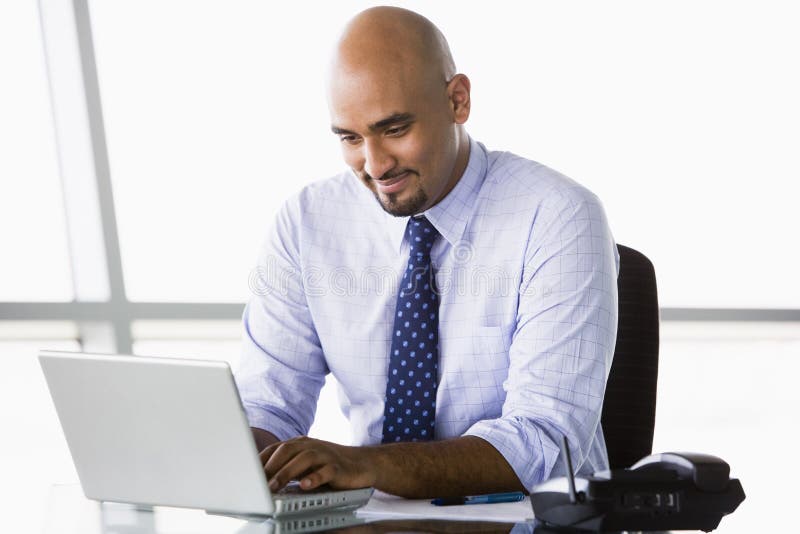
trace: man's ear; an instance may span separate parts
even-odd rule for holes
[[[448,83],[447,89],[452,111],[454,116],[454,120],[456,124],[464,124],[467,120],[469,116],[471,103],[470,96],[470,90],[471,86],[470,81],[466,75],[462,74],[456,74]]]

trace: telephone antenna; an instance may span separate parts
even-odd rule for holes
[[[561,444],[561,453],[564,459],[565,465],[565,469],[569,487],[570,502],[573,504],[577,504],[577,496],[575,488],[575,484],[570,452],[566,435],[563,434]]]

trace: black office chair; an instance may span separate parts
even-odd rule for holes
[[[618,329],[613,360],[606,389],[601,421],[608,451],[611,468],[629,467],[644,456],[651,455],[655,420],[659,343],[659,311],[654,267],[648,258],[639,252],[623,245],[618,245],[620,257],[620,271],[618,279],[619,307]]]

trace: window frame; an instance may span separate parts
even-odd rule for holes
[[[131,328],[134,321],[167,319],[172,320],[235,320],[241,317],[244,304],[216,303],[131,302],[126,295],[97,72],[88,0],[38,0],[55,133],[67,224],[69,253],[75,297],[73,302],[0,302],[0,321],[73,321],[78,324],[79,338],[85,350],[124,353],[131,353],[133,341]],[[666,321],[764,321],[771,322],[800,321],[800,309],[770,309],[686,308],[668,307],[661,309],[661,320]]]

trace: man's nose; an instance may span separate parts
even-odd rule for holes
[[[365,155],[364,153],[365,160],[364,167],[365,172],[375,179],[381,178],[384,174],[393,168],[396,164],[394,157],[387,151],[379,141],[369,140],[364,144]]]

